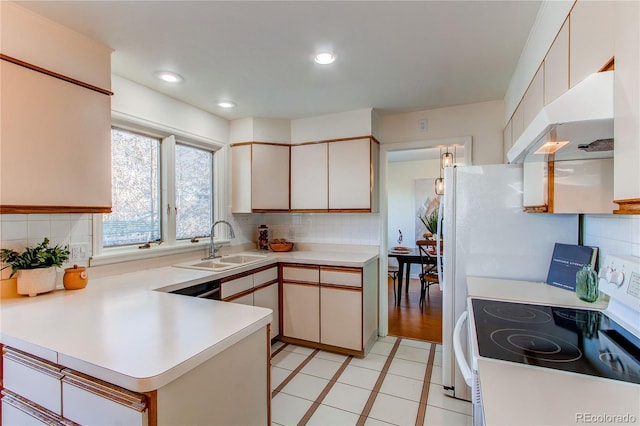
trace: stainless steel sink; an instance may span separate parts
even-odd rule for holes
[[[187,262],[175,265],[173,266],[183,268],[205,270],[217,272],[249,264],[263,260],[267,258],[267,255],[247,254],[236,254],[224,256],[219,258],[209,259]]]

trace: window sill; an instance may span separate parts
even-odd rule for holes
[[[187,241],[178,243],[171,245],[164,244],[158,245],[153,244],[149,249],[140,249],[136,246],[132,246],[104,249],[102,253],[91,257],[90,260],[90,266],[99,266],[138,260],[150,259],[158,257],[205,250],[209,247],[209,241],[204,239],[195,244]],[[229,243],[229,240],[216,240],[216,243],[225,245]]]

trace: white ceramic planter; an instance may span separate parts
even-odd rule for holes
[[[24,270],[19,270],[17,274],[17,292],[23,295],[36,296],[37,294],[51,291],[55,289],[56,281],[56,267],[51,267],[49,268],[43,268]]]

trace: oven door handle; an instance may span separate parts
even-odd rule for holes
[[[459,368],[462,374],[464,379],[468,386],[472,386],[472,373],[467,362],[461,343],[461,335],[463,324],[467,321],[468,315],[467,311],[464,311],[460,316],[457,321],[453,333],[453,345],[455,357]]]

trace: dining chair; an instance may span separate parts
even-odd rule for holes
[[[393,258],[389,258],[388,263],[388,276],[393,279],[394,297],[394,304],[397,297],[396,293],[397,279],[398,274],[399,270],[399,265],[397,259]]]
[[[421,270],[419,277],[421,285],[419,304],[422,312],[424,308],[425,296],[429,298],[429,289],[432,284],[439,283],[436,254],[436,241],[432,240],[416,240],[416,246],[418,247],[421,261]]]

